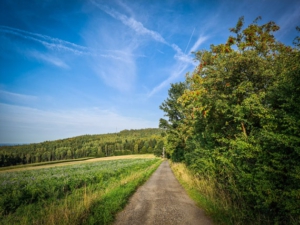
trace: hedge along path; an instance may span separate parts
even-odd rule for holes
[[[184,224],[191,225],[211,225],[213,224],[209,218],[205,215],[203,210],[197,207],[193,201],[188,196],[175,177],[170,168],[168,161],[164,161],[145,184],[139,188],[135,194],[133,195],[128,204],[123,211],[118,214],[114,225],[141,225],[139,224],[150,225],[154,224],[157,225],[180,225]]]
[[[32,166],[27,166],[23,168],[14,168],[8,167],[7,170],[0,170],[0,173],[13,172],[19,171],[32,170],[46,168],[54,167],[71,165],[78,164],[95,162],[100,161],[118,160],[123,159],[146,159],[157,158],[152,154],[139,154],[135,155],[130,155],[114,156],[97,158],[87,159],[89,160],[75,161],[68,162],[49,164],[50,165]]]

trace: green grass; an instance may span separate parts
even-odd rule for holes
[[[108,224],[112,222],[116,213],[123,208],[129,198],[139,185],[146,181],[161,163],[161,159],[130,159],[95,162],[42,169],[4,173],[0,174],[0,224]]]
[[[137,177],[129,182],[124,183],[120,186],[114,188],[109,192],[103,196],[103,198],[96,202],[94,204],[92,208],[91,215],[86,222],[89,224],[110,224],[114,219],[114,215],[119,211],[123,209],[127,202],[129,198],[135,191],[137,187],[144,183],[157,168],[161,163],[155,165],[148,170],[144,171],[143,176]]]

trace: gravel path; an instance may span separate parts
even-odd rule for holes
[[[128,204],[123,211],[118,214],[115,223],[117,225],[161,225],[159,224],[168,225],[211,225],[212,223],[205,215],[203,211],[195,205],[195,203],[190,199],[173,174],[167,161],[164,161],[145,184],[139,188],[135,194],[133,195]]]

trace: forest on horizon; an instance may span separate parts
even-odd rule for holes
[[[162,129],[154,128],[145,128],[147,129],[129,130],[124,130],[117,133],[102,134],[96,135],[85,135],[69,138],[52,141],[47,141],[39,143],[9,146],[0,146],[0,167],[25,164],[61,160],[74,159],[89,157],[101,157],[123,155],[153,153],[157,155],[161,155],[163,144],[161,133],[162,133]]]

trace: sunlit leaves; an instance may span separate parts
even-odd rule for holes
[[[300,203],[296,193],[300,188],[300,180],[295,171],[299,171],[300,154],[299,150],[300,142],[300,61],[299,44],[294,48],[285,45],[277,41],[273,34],[280,28],[272,21],[262,25],[258,23],[261,18],[257,18],[253,23],[243,29],[244,19],[240,18],[235,28],[229,30],[235,34],[228,38],[225,44],[211,45],[210,50],[203,50],[195,53],[196,58],[199,62],[193,73],[186,77],[187,88],[177,101],[183,108],[183,116],[178,133],[187,134],[184,153],[186,162],[196,173],[205,176],[209,175],[215,178],[218,186],[230,193],[231,197],[245,203],[244,207],[253,212],[259,213],[275,223],[281,223],[297,217],[300,213],[297,207]],[[279,193],[285,193],[286,198]],[[298,179],[296,183],[293,179]]]

